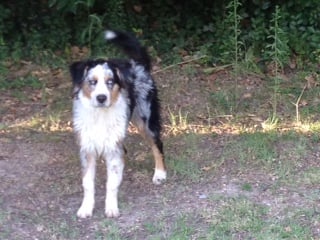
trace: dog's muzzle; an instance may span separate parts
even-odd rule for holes
[[[107,98],[107,96],[103,94],[101,94],[97,96],[96,99],[99,104],[104,104],[106,102]]]

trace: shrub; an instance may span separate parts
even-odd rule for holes
[[[268,60],[268,56],[265,52],[266,46],[271,43],[268,38],[275,6],[278,5],[283,17],[279,23],[284,32],[292,55],[299,56],[302,60],[319,61],[320,29],[319,22],[320,2],[316,0],[291,0],[283,2],[278,0],[255,1],[243,0],[237,7],[237,28],[231,16],[232,11],[230,7],[235,0],[224,1],[220,0],[215,1],[207,0],[200,1],[194,0],[187,1],[173,0],[158,1],[134,0],[130,1],[120,0],[73,0],[21,1],[15,2],[4,0],[0,5],[0,43],[1,49],[0,58],[32,58],[38,54],[37,52],[48,49],[52,51],[58,50],[63,52],[71,45],[84,45],[89,46],[93,54],[102,50],[105,45],[100,36],[102,31],[107,27],[115,28],[133,31],[143,39],[146,45],[153,47],[153,52],[162,58],[165,64],[175,61],[179,61],[186,55],[207,54],[206,63],[228,63],[234,60],[234,49],[230,48],[230,44],[234,46],[235,34],[231,34],[233,28],[238,30],[237,43],[239,61],[244,58],[246,52],[250,50],[257,59]]]

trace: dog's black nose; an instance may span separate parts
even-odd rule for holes
[[[96,97],[97,101],[101,104],[105,102],[107,98],[107,96],[102,94],[101,94]]]

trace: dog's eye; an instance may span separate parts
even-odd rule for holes
[[[114,83],[113,79],[108,79],[106,83],[106,85],[110,88],[112,88],[114,84]]]
[[[97,84],[97,80],[89,80],[89,84],[93,86]]]

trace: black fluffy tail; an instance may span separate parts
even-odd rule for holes
[[[113,43],[122,49],[124,52],[126,54],[135,61],[140,64],[144,66],[147,71],[150,71],[151,67],[151,63],[150,58],[146,50],[135,37],[131,34],[124,32],[111,30],[107,30],[105,33],[105,38],[109,41]]]

